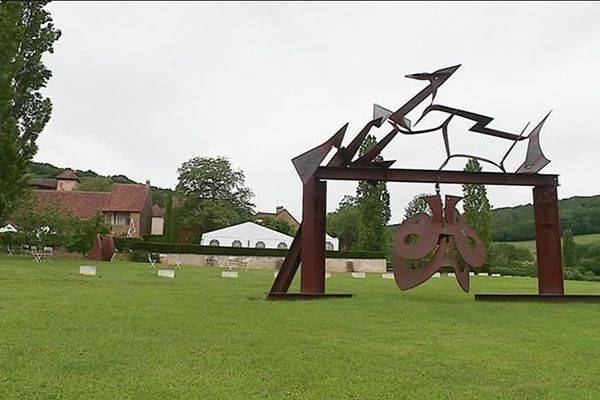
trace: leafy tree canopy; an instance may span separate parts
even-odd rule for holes
[[[51,76],[51,71],[45,67],[42,61],[43,54],[53,52],[53,44],[60,36],[60,32],[54,26],[49,12],[44,8],[49,1],[0,1],[0,185],[0,225],[4,222],[18,200],[23,194],[27,167],[37,151],[36,140],[51,117],[52,105],[50,99],[43,96],[40,90],[45,87]]]
[[[196,157],[184,163],[178,170],[179,174],[177,210],[177,219],[176,224],[179,231],[179,239],[189,241],[199,240],[201,233],[224,227],[233,224],[251,220],[254,213],[252,199],[254,195],[250,189],[245,186],[245,178],[242,170],[234,170],[229,160],[223,157]]]

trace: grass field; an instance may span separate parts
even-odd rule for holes
[[[270,302],[263,299],[272,281],[272,271],[240,271],[240,279],[222,279],[218,268],[182,267],[174,280],[157,277],[144,263],[99,263],[99,277],[78,276],[78,261],[54,261],[35,264],[28,258],[0,257],[0,399],[599,399],[600,393],[600,304],[538,304],[474,302],[472,295],[462,293],[451,278],[434,279],[408,292],[400,292],[393,282],[373,273],[365,279],[352,279],[346,274],[333,274],[328,281],[328,290],[355,293],[355,298],[298,302]],[[529,278],[473,278],[473,292],[536,292],[536,280]],[[568,293],[600,293],[600,283],[567,282]]]
[[[574,236],[575,243],[580,244],[586,244],[594,242],[600,242],[600,233],[594,233],[596,234],[591,234]],[[506,242],[517,246],[526,248],[533,252],[535,251],[535,240],[528,241]]]

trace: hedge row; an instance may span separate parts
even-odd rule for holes
[[[204,246],[190,244],[158,243],[136,241],[131,244],[130,250],[141,250],[153,253],[192,254],[219,255],[240,256],[257,256],[286,257],[288,250],[274,249],[240,248],[226,247]],[[385,258],[385,254],[381,252],[351,251],[326,251],[326,258],[342,258],[365,259],[380,259]]]

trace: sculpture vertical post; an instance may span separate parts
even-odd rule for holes
[[[534,208],[534,213],[536,236],[536,245],[538,269],[538,288],[539,294],[564,295],[564,288],[562,264],[560,222],[559,217],[557,193],[555,186],[536,186],[533,188]]]
[[[303,216],[301,262],[301,293],[306,294],[325,294],[325,233],[326,211],[326,183],[315,178],[311,178],[303,187]]]

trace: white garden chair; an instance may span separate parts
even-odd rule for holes
[[[149,268],[151,269],[155,269],[156,268],[155,264],[157,260],[153,259],[150,253],[148,253],[148,260],[150,264]]]
[[[53,248],[51,247],[43,247],[43,257],[46,258],[51,258],[53,255]]]
[[[175,260],[176,266],[175,264],[175,269],[180,269],[183,261],[183,257],[181,256],[177,256],[177,258]]]
[[[238,268],[239,264],[237,257],[228,257],[226,265],[228,269],[228,271],[233,271],[233,270]]]
[[[246,269],[246,271],[249,269],[250,259],[249,257],[244,257],[246,258],[241,258],[238,262],[240,268],[242,268],[242,267]]]
[[[7,245],[6,248],[8,256],[12,256],[14,253],[14,251],[9,247],[11,246]]]

